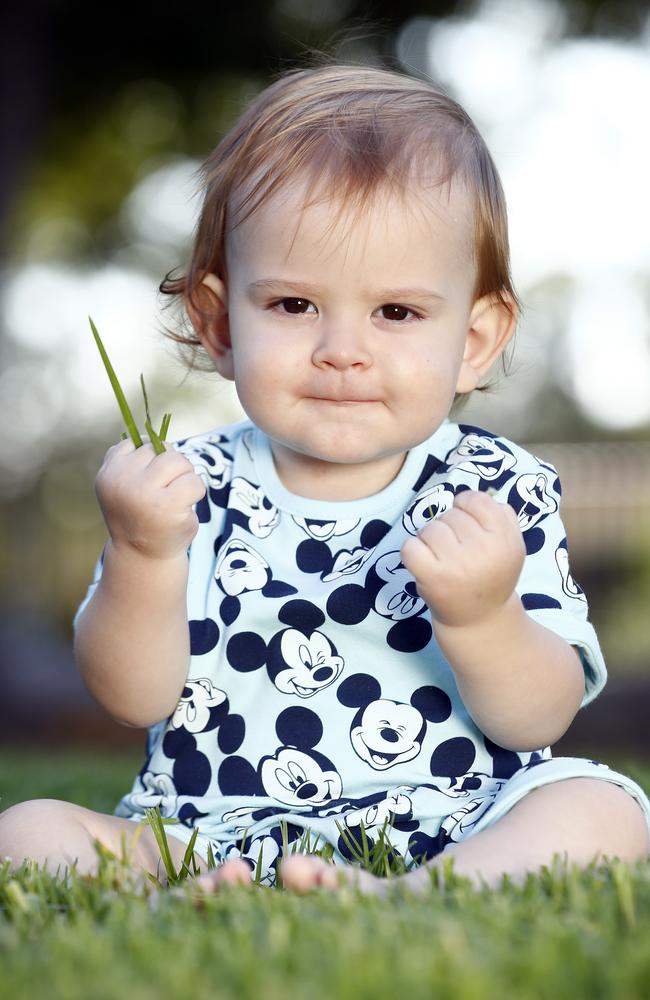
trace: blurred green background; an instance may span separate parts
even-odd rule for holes
[[[606,692],[578,718],[559,749],[605,757],[609,750],[650,757],[646,720],[650,704],[646,665],[650,648],[650,215],[647,110],[650,93],[650,13],[645,3],[508,1],[442,4],[433,0],[243,0],[239,3],[88,4],[45,0],[4,5],[0,14],[1,75],[0,242],[0,716],[0,743],[71,742],[140,745],[143,734],[111,724],[85,694],[71,662],[71,623],[105,539],[92,482],[106,448],[120,436],[119,416],[90,334],[88,315],[96,322],[134,409],[139,406],[138,377],[144,371],[156,423],[165,408],[173,411],[170,439],[184,436],[242,415],[231,387],[208,374],[187,373],[160,329],[175,322],[156,294],[161,279],[187,262],[197,207],[197,170],[247,100],[284,69],[309,62],[313,49],[340,60],[376,64],[431,78],[464,104],[488,140],[504,181],[510,214],[514,280],[526,306],[506,377],[463,410],[463,418],[512,438],[558,466],[573,574],[585,590],[611,675]]]

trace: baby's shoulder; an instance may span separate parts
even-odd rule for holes
[[[448,468],[472,468],[487,478],[507,473],[514,474],[541,472],[556,478],[557,470],[550,461],[505,436],[476,425],[462,422],[449,423],[446,442],[447,448],[444,459]]]
[[[447,489],[450,494],[466,488],[489,491],[501,501],[509,502],[516,507],[521,503],[530,503],[535,496],[542,497],[547,508],[557,509],[562,492],[558,471],[551,462],[505,436],[467,422],[457,423],[446,422],[434,439],[436,463],[432,475],[430,467],[425,488],[428,492],[436,482],[438,490]]]

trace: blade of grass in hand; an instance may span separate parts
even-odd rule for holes
[[[161,454],[165,452],[164,446],[158,435],[154,430],[152,424],[149,410],[148,397],[146,390],[143,374],[141,372],[140,379],[144,400],[146,417],[145,424],[145,428],[153,446],[156,454]]]
[[[145,420],[145,429],[154,448],[155,454],[163,454],[166,450],[158,435],[155,431],[149,419]]]
[[[104,347],[99,334],[90,316],[89,320],[95,340],[118,403],[123,418],[132,440],[136,448],[141,447],[143,443],[131,412],[119,382]]]
[[[171,413],[165,413],[163,417],[160,430],[158,435],[161,441],[165,441],[167,436],[168,431],[171,419]]]

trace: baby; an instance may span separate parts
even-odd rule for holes
[[[195,851],[204,890],[250,879],[253,868],[269,886],[279,872],[288,888],[336,887],[344,877],[373,892],[387,884],[350,864],[364,836],[371,846],[384,831],[409,870],[401,882],[417,890],[430,883],[430,871],[451,857],[456,873],[495,886],[505,872],[519,880],[559,855],[583,867],[600,858],[646,859],[650,805],[639,785],[597,761],[552,757],[550,747],[605,684],[606,671],[583,593],[570,574],[556,469],[508,439],[449,418],[495,365],[514,335],[519,307],[509,274],[506,211],[500,181],[486,146],[463,108],[424,82],[374,68],[336,66],[289,72],[257,97],[205,163],[203,206],[188,274],[160,286],[184,305],[191,324],[177,339],[234,383],[248,419],[177,442],[160,455],[124,440],[108,450],[95,484],[109,536],[88,592],[75,618],[75,654],[86,684],[109,713],[126,725],[149,728],[145,763],[112,816],[53,800],[25,802],[0,815],[0,855],[96,872],[95,837],[115,853],[152,805],[178,823],[166,827],[177,866],[196,827]],[[147,825],[129,840],[134,869],[155,872],[161,858]],[[331,847],[333,864],[296,849],[306,835]]]

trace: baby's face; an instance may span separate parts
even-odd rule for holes
[[[231,234],[227,247],[228,282],[226,292],[232,364],[238,395],[247,414],[270,437],[278,474],[288,488],[307,496],[351,498],[378,492],[396,476],[408,449],[427,438],[448,415],[456,391],[469,392],[475,384],[463,359],[473,305],[475,267],[471,255],[473,227],[470,199],[459,189],[413,193],[405,199],[382,191],[365,212],[346,211],[337,221],[338,203],[326,199],[303,210],[303,186],[284,188]]]

